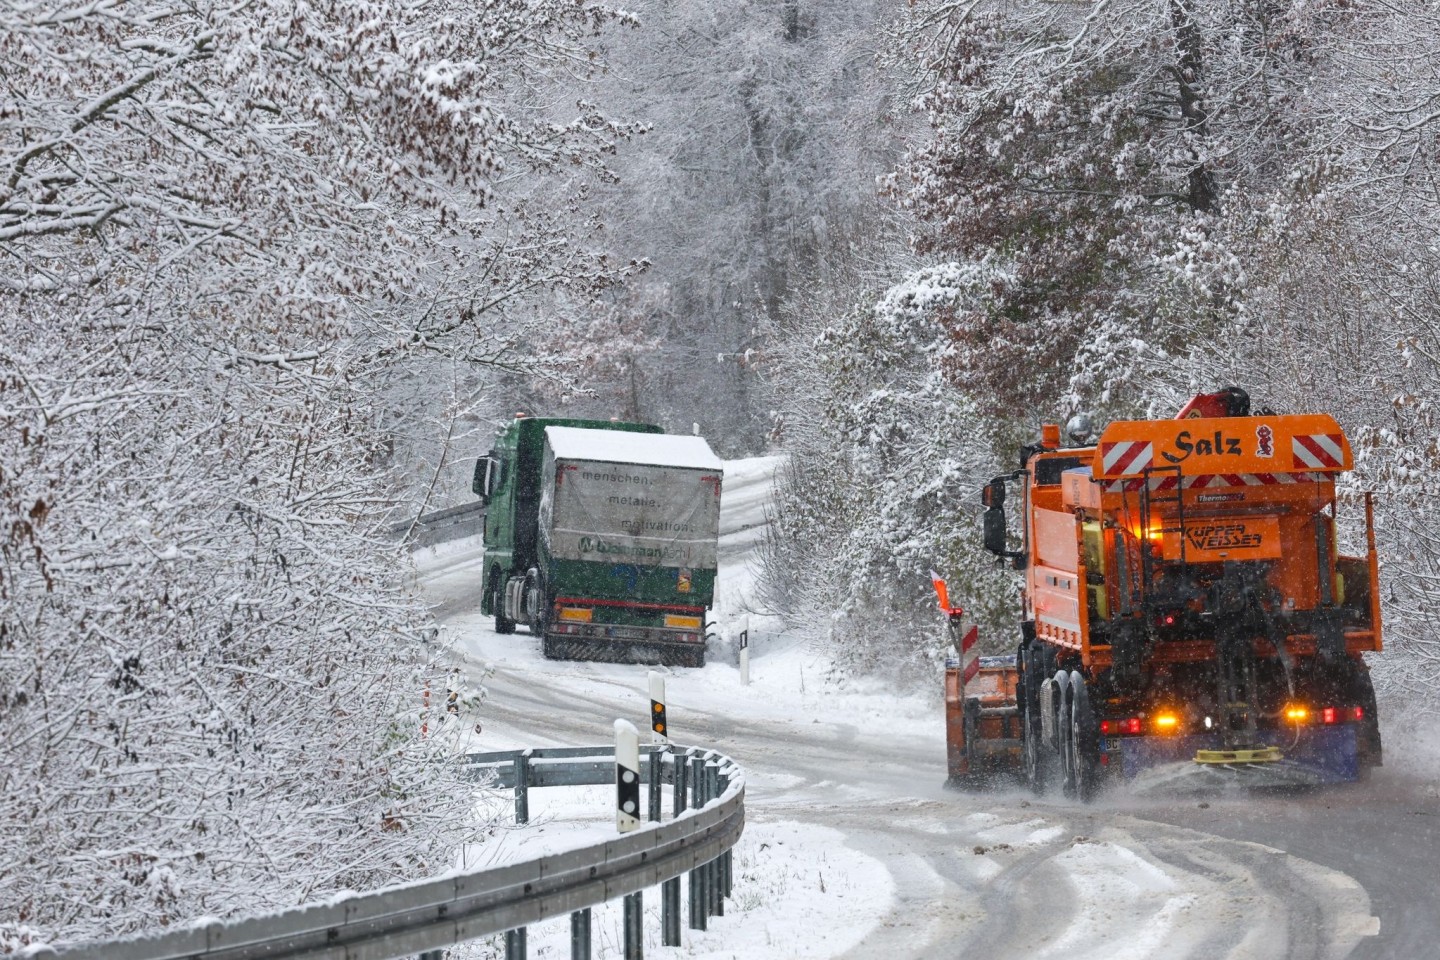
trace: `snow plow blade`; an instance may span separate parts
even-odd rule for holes
[[[1203,749],[1197,751],[1193,761],[1198,764],[1238,764],[1271,763],[1283,760],[1283,755],[1277,747],[1267,746],[1258,748],[1225,750]]]

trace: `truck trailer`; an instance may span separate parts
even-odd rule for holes
[[[521,623],[539,638],[546,658],[704,666],[705,618],[712,601],[717,570],[719,509],[724,466],[701,436],[667,435],[654,425],[610,421],[520,417],[507,426],[488,455],[478,460],[473,488],[487,503],[481,612],[494,616],[496,633],[509,634]]]
[[[1067,795],[1088,799],[1103,785],[1162,768],[1189,777],[1266,785],[1353,781],[1383,762],[1376,703],[1365,655],[1383,649],[1372,497],[1362,496],[1364,555],[1348,556],[1338,550],[1336,478],[1353,468],[1352,450],[1341,428],[1330,415],[1251,413],[1248,394],[1234,387],[1195,397],[1174,420],[1109,423],[1098,439],[1062,447],[1059,427],[1047,424],[1040,443],[1023,449],[1018,470],[989,481],[982,493],[985,548],[1023,575],[1023,608],[1014,655],[978,658],[973,632],[954,631],[966,654],[946,671],[948,762],[952,783],[969,784],[1006,772],[1023,777],[1038,792],[1058,783]]]

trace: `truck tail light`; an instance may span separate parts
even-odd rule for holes
[[[1345,706],[1343,707],[1325,707],[1320,710],[1320,718],[1322,723],[1327,725],[1350,722],[1362,722],[1365,716],[1363,707],[1357,706]]]
[[[1293,723],[1299,724],[1306,723],[1309,718],[1309,711],[1305,706],[1297,704],[1289,704],[1284,709],[1285,719]]]
[[[1105,735],[1140,735],[1143,731],[1142,721],[1138,716],[1129,718],[1101,720],[1101,733]]]
[[[1157,731],[1163,734],[1172,734],[1177,732],[1180,728],[1180,719],[1178,715],[1170,712],[1163,712],[1154,716],[1153,721],[1154,726]]]

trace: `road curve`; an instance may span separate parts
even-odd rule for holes
[[[943,789],[944,751],[938,705],[933,726],[901,739],[841,717],[815,722],[807,716],[747,715],[743,710],[672,703],[671,727],[736,759],[746,769],[750,818],[812,822],[840,831],[849,845],[884,865],[894,883],[895,896],[871,932],[847,957],[923,958],[983,956],[988,960],[1150,960],[1346,960],[1420,960],[1440,956],[1440,919],[1433,894],[1440,843],[1440,790],[1420,776],[1408,774],[1397,755],[1367,783],[1297,792],[1156,797],[1120,793],[1089,806],[1013,792],[970,795]],[[609,737],[613,718],[634,709],[636,681],[628,672],[588,664],[548,663],[533,657],[523,663],[486,662],[486,725],[520,731],[535,745],[599,742]],[[441,621],[460,633],[486,633],[472,584],[479,570],[479,549],[458,547],[430,562],[420,580]],[[748,512],[727,518],[725,562],[745,563],[763,499],[751,489],[734,492]],[[522,632],[506,643],[532,643]]]

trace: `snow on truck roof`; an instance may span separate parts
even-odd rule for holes
[[[722,471],[723,463],[713,452],[704,438],[696,436],[640,433],[626,431],[552,426],[545,429],[546,440],[557,458],[637,465],[649,465]]]

